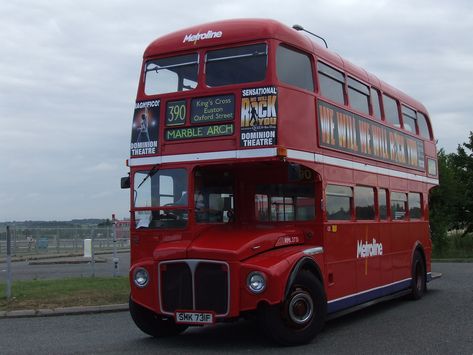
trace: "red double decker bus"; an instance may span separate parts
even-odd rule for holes
[[[330,51],[293,29],[271,20],[229,20],[192,27],[157,39],[145,50],[133,120],[129,165],[131,177],[122,181],[124,187],[131,186],[131,227],[130,312],[137,326],[146,333],[158,337],[178,334],[190,326],[232,320],[255,313],[263,331],[283,345],[309,342],[322,327],[327,318],[377,301],[410,293],[415,300],[422,297],[431,278],[431,246],[428,217],[428,193],[438,182],[435,142],[427,111],[422,104]]]

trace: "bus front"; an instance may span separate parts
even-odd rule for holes
[[[278,122],[278,102],[280,95],[273,68],[276,56],[273,35],[278,23],[248,20],[220,22],[173,33],[153,42],[145,52],[133,120],[130,155],[131,226],[130,311],[137,326],[146,333],[158,337],[180,333],[190,325],[204,325],[238,318],[246,313],[280,304],[283,298],[288,299],[286,326],[293,333],[315,332],[323,320],[325,302],[315,304],[303,289],[290,289],[288,282],[297,261],[310,255],[315,270],[321,247],[321,225],[315,201],[321,198],[316,187],[321,180],[315,171],[288,159],[286,149],[280,145],[284,137]],[[274,323],[269,316],[275,312],[266,314],[269,323]],[[321,320],[314,320],[316,311]]]

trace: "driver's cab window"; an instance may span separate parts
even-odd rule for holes
[[[186,208],[188,201],[187,173],[185,169],[168,169],[158,170],[154,168],[150,170],[137,171],[134,175],[134,217],[136,224],[136,228],[181,228],[187,226],[188,213]]]
[[[194,177],[194,192],[195,218],[198,223],[225,223],[231,221],[233,217],[234,201],[233,184],[234,180],[233,173],[227,170],[207,168],[209,169],[200,169],[195,172]]]

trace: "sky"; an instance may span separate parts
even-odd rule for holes
[[[0,221],[47,220],[67,220],[77,218],[110,218],[113,212],[120,218],[129,217],[129,190],[120,190],[120,177],[126,176],[132,117],[143,51],[151,41],[168,33],[187,27],[217,20],[233,18],[271,18],[288,25],[298,24],[326,38],[330,49],[422,102],[428,109],[439,146],[450,152],[455,151],[458,144],[466,141],[473,126],[470,114],[473,110],[473,4],[471,0],[430,1],[418,0],[294,0],[281,2],[261,0],[181,1],[128,0],[124,1],[68,0],[8,0],[0,3]]]

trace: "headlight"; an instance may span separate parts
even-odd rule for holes
[[[142,268],[137,268],[134,272],[134,277],[133,277],[135,285],[141,288],[146,287],[149,281],[149,275],[146,269]]]
[[[264,291],[266,287],[266,279],[263,273],[255,271],[249,274],[247,280],[247,286],[250,291],[256,294],[258,294]]]

